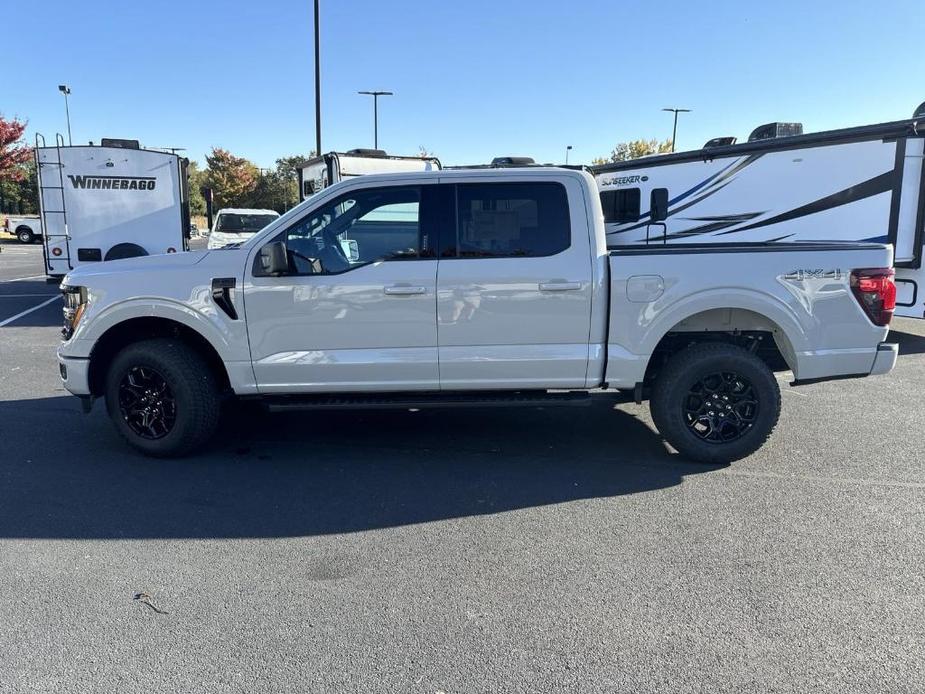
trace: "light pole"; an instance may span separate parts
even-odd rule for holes
[[[374,105],[374,149],[378,149],[378,97],[381,96],[393,95],[393,92],[387,91],[359,91],[358,94],[363,95],[369,95],[373,97]]]
[[[59,91],[64,95],[66,114],[68,134],[68,141],[69,147],[72,143],[71,134],[71,128],[69,115],[68,96],[71,92],[70,88],[66,85],[58,85]]]
[[[690,112],[692,109],[676,108],[663,108],[662,111],[673,112],[674,116],[674,120],[672,140],[672,146],[671,151],[674,152],[675,150],[677,127],[678,118],[678,114],[682,112]]]
[[[315,89],[316,147],[315,156],[321,156],[321,107],[320,78],[320,0],[314,0],[314,51],[315,63],[314,67]]]
[[[569,155],[570,151],[573,149],[573,145],[567,145],[566,149],[565,164],[568,165]]]

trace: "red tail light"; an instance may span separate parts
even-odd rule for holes
[[[851,272],[851,288],[856,298],[865,312],[874,324],[880,326],[888,326],[892,318],[896,303],[896,286],[894,280],[895,271],[891,268],[877,268],[873,269],[859,269]]]

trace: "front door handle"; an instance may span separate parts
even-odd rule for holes
[[[581,282],[547,282],[545,283],[540,283],[538,288],[542,291],[572,291],[581,289]]]
[[[395,285],[393,286],[388,286],[384,288],[384,293],[388,295],[392,295],[405,296],[426,294],[426,287],[419,286]]]

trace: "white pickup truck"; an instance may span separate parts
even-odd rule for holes
[[[773,371],[792,370],[795,384],[889,372],[895,364],[898,346],[885,343],[895,298],[890,246],[866,243],[730,244],[650,246],[607,250],[601,203],[593,177],[582,171],[540,167],[407,173],[357,177],[325,189],[243,242],[212,251],[135,258],[79,267],[64,278],[65,328],[58,355],[63,385],[90,405],[102,396],[118,431],[137,449],[156,456],[183,455],[204,444],[215,431],[223,397],[259,398],[272,409],[521,405],[528,406],[581,405],[599,397],[625,401],[650,399],[654,422],[665,439],[690,460],[728,462],[752,453],[765,442],[778,421],[781,394]]]
[[[14,235],[21,243],[30,244],[37,240],[41,240],[43,235],[42,223],[40,217],[28,215],[30,216],[7,216],[4,223],[4,229],[6,233]]]

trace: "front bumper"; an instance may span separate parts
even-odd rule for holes
[[[899,347],[897,343],[881,343],[878,347],[871,371],[869,375],[880,375],[890,372],[895,366],[898,357]]]
[[[89,359],[83,358],[66,357],[61,352],[60,346],[57,353],[60,375],[64,386],[70,393],[80,396],[90,396],[89,377]]]

